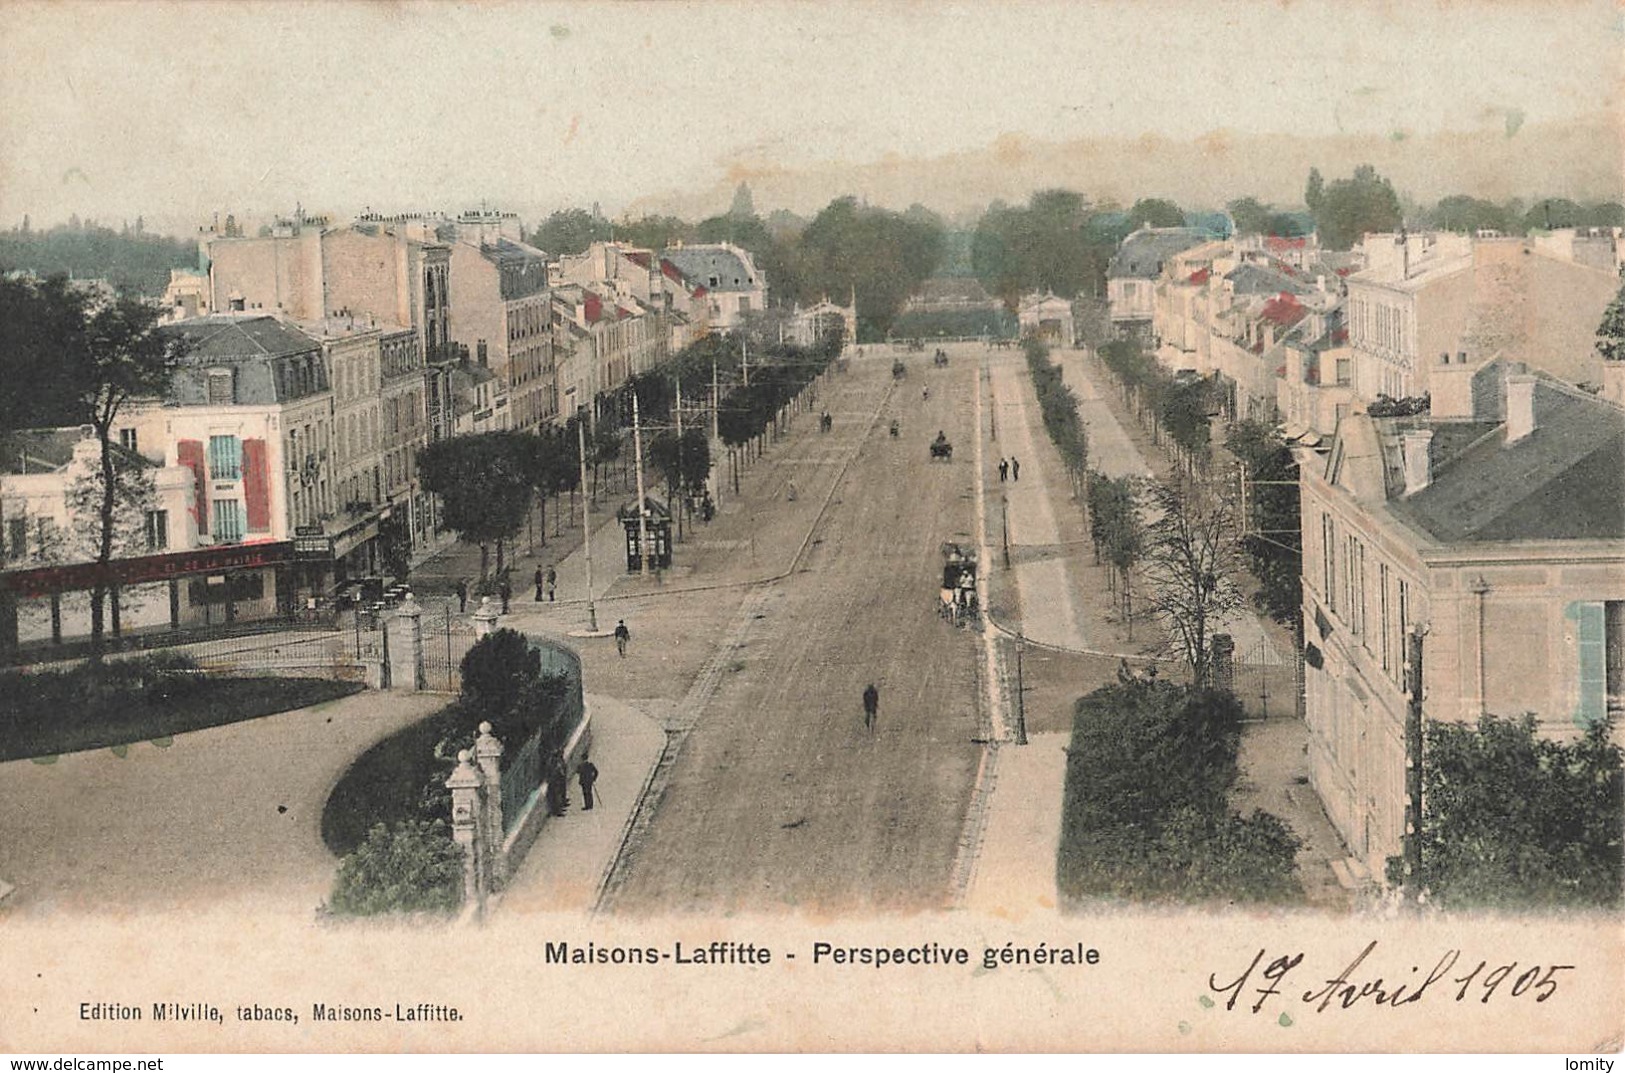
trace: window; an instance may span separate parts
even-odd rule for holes
[[[1351,358],[1337,358],[1336,363],[1336,384],[1340,386],[1348,386],[1351,382]]]
[[[168,524],[167,511],[163,510],[146,511],[145,530],[147,550],[160,551],[167,549],[168,545]]]
[[[1335,556],[1336,548],[1335,535],[1335,525],[1330,515],[1323,515],[1322,540],[1323,571],[1322,584],[1322,596],[1333,611],[1337,610]]]
[[[1380,564],[1379,569],[1379,611],[1380,655],[1381,667],[1386,672],[1391,671],[1391,628],[1389,598],[1389,571],[1386,564]]]
[[[229,370],[213,370],[207,374],[207,404],[212,405],[230,405],[234,402],[233,373]]]
[[[241,542],[244,530],[244,520],[243,505],[239,500],[216,500],[213,504],[215,515],[214,534],[218,541],[230,543]]]
[[[136,428],[123,428],[119,430],[119,439],[120,445],[128,451],[134,452],[138,451],[137,434]]]
[[[238,480],[241,476],[241,444],[235,435],[217,435],[210,437],[209,452],[209,470],[213,480]]]
[[[6,558],[10,560],[18,560],[27,557],[28,519],[25,517],[8,517],[7,524]]]
[[[1625,712],[1625,601],[1609,601],[1604,604],[1604,651],[1606,700],[1607,710],[1616,717]]]

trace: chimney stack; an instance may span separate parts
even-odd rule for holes
[[[1506,402],[1507,408],[1506,441],[1509,445],[1518,442],[1527,437],[1535,430],[1534,401],[1536,377],[1526,373],[1513,373],[1508,375],[1506,382]]]
[[[1406,429],[1402,434],[1402,447],[1404,474],[1404,496],[1410,496],[1427,487],[1431,482],[1430,448],[1433,432],[1430,428]]]

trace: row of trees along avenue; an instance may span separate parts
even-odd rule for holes
[[[429,445],[419,457],[424,488],[441,497],[445,525],[481,548],[481,581],[489,577],[493,563],[498,575],[506,569],[507,548],[522,530],[534,503],[541,509],[544,544],[547,502],[570,494],[572,517],[583,468],[582,443],[596,501],[602,468],[627,457],[626,445],[633,420],[633,399],[644,434],[644,465],[664,482],[668,502],[681,523],[710,478],[713,466],[711,435],[713,384],[720,395],[714,416],[717,436],[728,449],[734,490],[738,489],[739,466],[764,450],[767,439],[783,430],[788,407],[840,351],[840,338],[829,337],[810,348],[757,340],[744,333],[702,338],[656,370],[633,376],[624,386],[598,400],[592,415],[574,414],[564,425],[535,432],[504,431],[460,436]]]

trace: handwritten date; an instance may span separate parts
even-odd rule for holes
[[[1310,988],[1301,993],[1301,1002],[1321,1012],[1353,1008],[1363,1003],[1396,1008],[1421,1002],[1431,993],[1452,996],[1457,1003],[1476,999],[1485,1005],[1498,995],[1516,998],[1532,996],[1535,1003],[1544,1003],[1558,993],[1558,974],[1575,969],[1572,965],[1531,965],[1520,969],[1520,962],[1513,961],[1495,965],[1483,960],[1461,975],[1452,975],[1467,965],[1458,949],[1449,949],[1424,973],[1420,964],[1411,964],[1408,971],[1384,977],[1363,966],[1379,945],[1374,939],[1340,972],[1317,982],[1303,965],[1305,953],[1282,954],[1266,961],[1268,948],[1261,948],[1245,970],[1232,980],[1221,984],[1217,973],[1210,974],[1208,984],[1212,992],[1229,996],[1224,1008],[1231,1010],[1256,993],[1250,1012],[1259,1013],[1275,996],[1287,1003],[1305,978],[1311,978]],[[1290,990],[1287,978],[1294,977]]]

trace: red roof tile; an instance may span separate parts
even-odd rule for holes
[[[1210,269],[1205,267],[1191,274],[1188,281],[1193,284],[1202,284],[1207,282],[1210,276]]]

